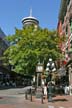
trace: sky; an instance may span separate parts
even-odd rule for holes
[[[11,35],[15,33],[15,27],[19,29],[22,29],[23,25],[22,26],[22,22],[21,22],[24,17],[28,17],[30,14],[30,10],[32,7],[32,16],[38,19],[39,21],[39,23],[40,27],[44,28],[48,28],[50,30],[56,29],[57,28],[58,18],[60,8],[60,4],[61,0],[0,0],[0,26],[3,31],[6,35]]]

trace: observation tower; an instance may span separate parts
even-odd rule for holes
[[[34,25],[36,27],[37,26],[38,27],[39,26],[39,22],[36,18],[32,16],[32,9],[30,9],[30,16],[29,17],[25,17],[22,19],[22,23],[25,28],[25,26]]]

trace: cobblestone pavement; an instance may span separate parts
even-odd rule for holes
[[[53,98],[53,102],[48,102],[48,100],[46,99],[44,99],[44,103],[42,105],[41,100],[42,99],[37,99],[34,97],[33,96],[33,100],[31,103],[30,98],[27,100],[25,100],[25,95],[23,93],[24,89],[22,88],[18,89],[12,89],[0,90],[0,108],[72,108],[72,96],[67,95],[65,96],[57,96]]]

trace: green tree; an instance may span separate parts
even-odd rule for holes
[[[46,29],[38,28],[34,28],[34,26],[30,26],[22,29],[21,30],[16,28],[15,30],[15,34],[7,37],[7,39],[10,43],[10,47],[4,52],[4,60],[8,66],[8,64],[11,64],[13,66],[13,70],[19,73],[28,74],[34,74],[36,67],[36,66],[39,60],[42,64],[42,61],[45,65],[47,63],[48,59],[50,56],[55,60],[59,58],[60,58],[61,55],[58,47],[59,38],[56,31],[49,31],[49,30],[45,28]]]

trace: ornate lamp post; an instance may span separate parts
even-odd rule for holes
[[[49,82],[47,89],[48,99],[49,102],[52,102],[52,98],[53,90],[52,81],[51,83],[52,79],[52,72],[56,71],[55,64],[52,59],[53,58],[49,58],[46,68],[47,73],[48,71],[47,83]]]

